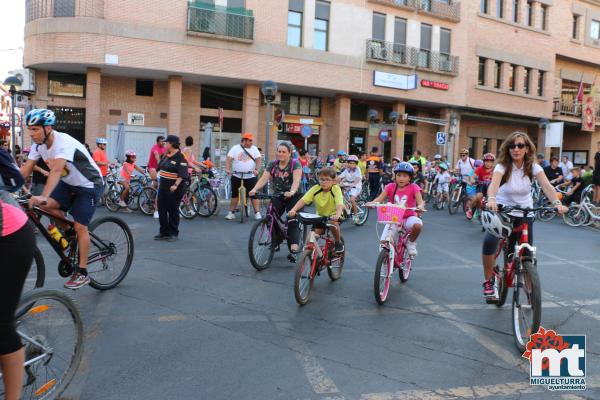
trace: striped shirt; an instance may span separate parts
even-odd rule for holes
[[[173,185],[178,178],[182,178],[184,180],[189,180],[188,165],[187,161],[180,150],[176,152],[176,153],[169,157],[166,152],[163,156],[158,166],[160,181],[160,189],[168,189]]]

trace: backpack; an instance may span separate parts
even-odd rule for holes
[[[0,188],[7,191],[12,192],[16,192],[22,187],[25,182],[23,177],[18,167],[10,155],[10,154],[4,151],[0,151]]]

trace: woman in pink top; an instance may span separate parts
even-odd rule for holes
[[[403,205],[407,208],[418,208],[423,211],[425,207],[419,186],[411,182],[414,176],[414,169],[411,164],[404,162],[400,162],[394,169],[394,182],[389,183],[384,190],[374,201],[376,203],[386,201],[390,203]],[[404,215],[405,222],[404,227],[410,232],[407,243],[408,255],[417,256],[416,241],[422,229],[423,223],[414,210],[407,210]],[[383,241],[387,236],[389,229],[396,228],[387,224],[381,237]],[[397,232],[394,232],[394,239],[397,240]]]
[[[157,177],[157,170],[159,162],[166,149],[164,143],[164,137],[159,135],[156,139],[156,144],[152,146],[147,166],[148,171],[153,182],[153,186],[156,187]]]
[[[181,151],[185,158],[190,168],[188,168],[188,172],[191,176],[192,172],[194,169],[201,172],[200,168],[207,169],[207,167],[204,163],[197,161],[192,148],[193,144],[193,138],[189,135],[185,140],[185,147]]]
[[[36,245],[34,233],[26,215],[21,209],[2,200],[0,195],[0,254],[4,260],[0,265],[0,369],[3,374],[4,387],[6,400],[15,400],[20,399],[23,380],[25,353],[20,339],[15,328],[15,313],[22,292],[23,286],[33,260],[33,256]]]

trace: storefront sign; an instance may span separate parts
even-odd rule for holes
[[[389,73],[380,71],[374,71],[374,76],[373,85],[376,86],[392,88],[403,90],[413,90],[417,88],[418,75],[414,74],[410,75],[405,75]]]
[[[128,125],[143,126],[144,126],[144,114],[142,113],[128,113]]]
[[[432,81],[428,80],[421,80],[421,86],[440,90],[449,90],[449,84],[441,82]]]
[[[310,118],[300,118],[299,122],[301,123],[299,124],[305,124],[310,125],[314,124],[314,119]]]
[[[312,135],[319,135],[320,131],[320,126],[316,125],[309,125],[292,123],[289,123],[285,124],[285,131],[289,133],[302,135],[302,127],[304,126],[308,126],[313,129],[312,130]]]

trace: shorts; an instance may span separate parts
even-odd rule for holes
[[[393,224],[386,224],[381,236],[380,240],[385,240],[387,236],[389,231],[392,230],[392,236],[395,243],[398,239],[398,230],[397,225]],[[411,231],[414,225],[418,224],[423,225],[422,221],[419,217],[415,216],[409,216],[405,221],[404,226],[407,231]]]
[[[592,177],[592,183],[595,185],[600,186],[600,172],[596,171],[595,171]]]
[[[360,187],[354,187],[346,190],[346,194],[350,197],[358,197],[360,194],[362,190],[362,188]]]
[[[50,197],[59,203],[61,210],[69,212],[77,223],[88,226],[95,212],[103,187],[88,188],[72,186],[67,184],[60,180],[59,182],[49,197]]]
[[[448,193],[449,191],[449,184],[447,183],[438,183],[437,186],[437,191],[440,192]]]
[[[489,185],[490,184],[478,184],[477,187],[477,193],[482,193],[484,197],[487,197],[487,192]]]
[[[241,183],[242,179],[235,176],[231,176],[231,198],[238,198],[238,193]],[[251,178],[247,178],[243,179],[244,183],[244,186],[246,190],[246,195],[253,189],[257,182],[256,176]]]
[[[474,197],[477,193],[477,187],[473,185],[467,185],[466,189],[466,193],[468,197]]]

